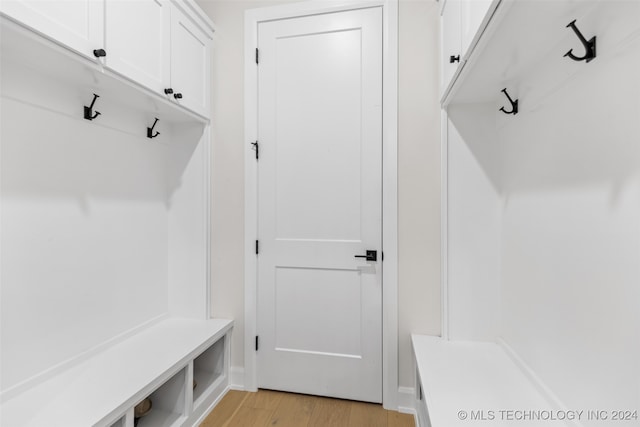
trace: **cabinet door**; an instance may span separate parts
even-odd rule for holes
[[[171,85],[174,91],[174,95],[181,94],[182,98],[177,101],[190,109],[203,115],[208,115],[210,95],[209,88],[210,52],[210,39],[203,30],[198,27],[187,15],[174,6],[171,11]]]
[[[460,0],[447,0],[443,8],[442,21],[442,70],[442,84],[441,89],[444,91],[449,84],[462,59],[461,45],[460,8],[461,7]]]
[[[169,4],[167,0],[106,0],[106,63],[110,68],[155,91],[162,92],[170,83],[169,73],[170,69],[170,17]]]
[[[103,48],[104,42],[104,0],[78,0],[56,1],[34,0],[1,0],[0,5],[0,11],[39,32],[89,57],[94,58],[93,50]]]
[[[466,55],[473,39],[477,32],[490,7],[492,0],[461,0],[460,8],[461,24],[461,51],[463,55]]]

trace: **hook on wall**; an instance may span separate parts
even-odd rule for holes
[[[507,91],[505,87],[501,92],[505,94],[509,101],[511,105],[511,111],[507,111],[504,107],[502,107],[498,110],[506,114],[511,114],[516,115],[518,112],[518,99],[514,100],[508,95]]]
[[[595,36],[588,40],[582,34],[575,24],[576,20],[574,20],[568,24],[567,28],[571,27],[584,46],[586,51],[585,55],[582,57],[578,57],[573,54],[573,49],[569,50],[564,56],[564,57],[568,56],[575,61],[579,61],[586,60],[587,63],[594,59],[596,56],[596,38]]]
[[[155,120],[153,124],[150,128],[148,126],[147,129],[147,137],[150,139],[157,137],[160,133],[156,131],[154,135],[153,131],[159,119],[157,118],[155,118]]]
[[[93,108],[96,101],[98,97],[100,96],[94,93],[94,97],[92,102],[89,107],[85,106],[84,107],[84,119],[89,120],[93,120],[98,117],[101,113],[97,111],[93,112]]]

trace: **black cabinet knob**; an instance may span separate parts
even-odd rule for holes
[[[171,94],[173,94],[173,89],[171,88],[166,88],[165,90],[164,88],[164,93],[168,95]]]
[[[451,62],[449,63],[459,62],[460,60],[460,55],[454,56],[455,55],[451,55],[449,61]]]
[[[174,98],[178,99],[182,99],[182,97],[183,97],[181,93],[176,93],[174,96]]]
[[[93,53],[96,58],[105,57],[106,57],[106,51],[103,49],[97,49],[93,50]]]

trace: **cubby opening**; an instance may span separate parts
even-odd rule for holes
[[[225,337],[221,338],[207,349],[194,360],[194,379],[196,383],[196,387],[193,391],[193,397],[196,407],[201,399],[201,398],[218,385],[224,378],[225,354]]]
[[[118,420],[109,427],[127,427],[125,418],[124,416]]]
[[[185,392],[185,388],[187,376],[187,369],[183,368],[156,390],[148,397],[151,401],[152,406],[148,414],[137,419],[136,427],[172,427],[181,425],[186,417]]]

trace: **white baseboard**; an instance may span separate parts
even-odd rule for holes
[[[245,389],[244,372],[244,368],[240,367],[231,367],[229,377],[229,388],[233,390],[239,390],[244,391]]]
[[[398,387],[398,396],[397,400],[398,404],[398,412],[407,414],[411,414],[415,416],[416,412],[415,403],[415,388],[411,387]]]

